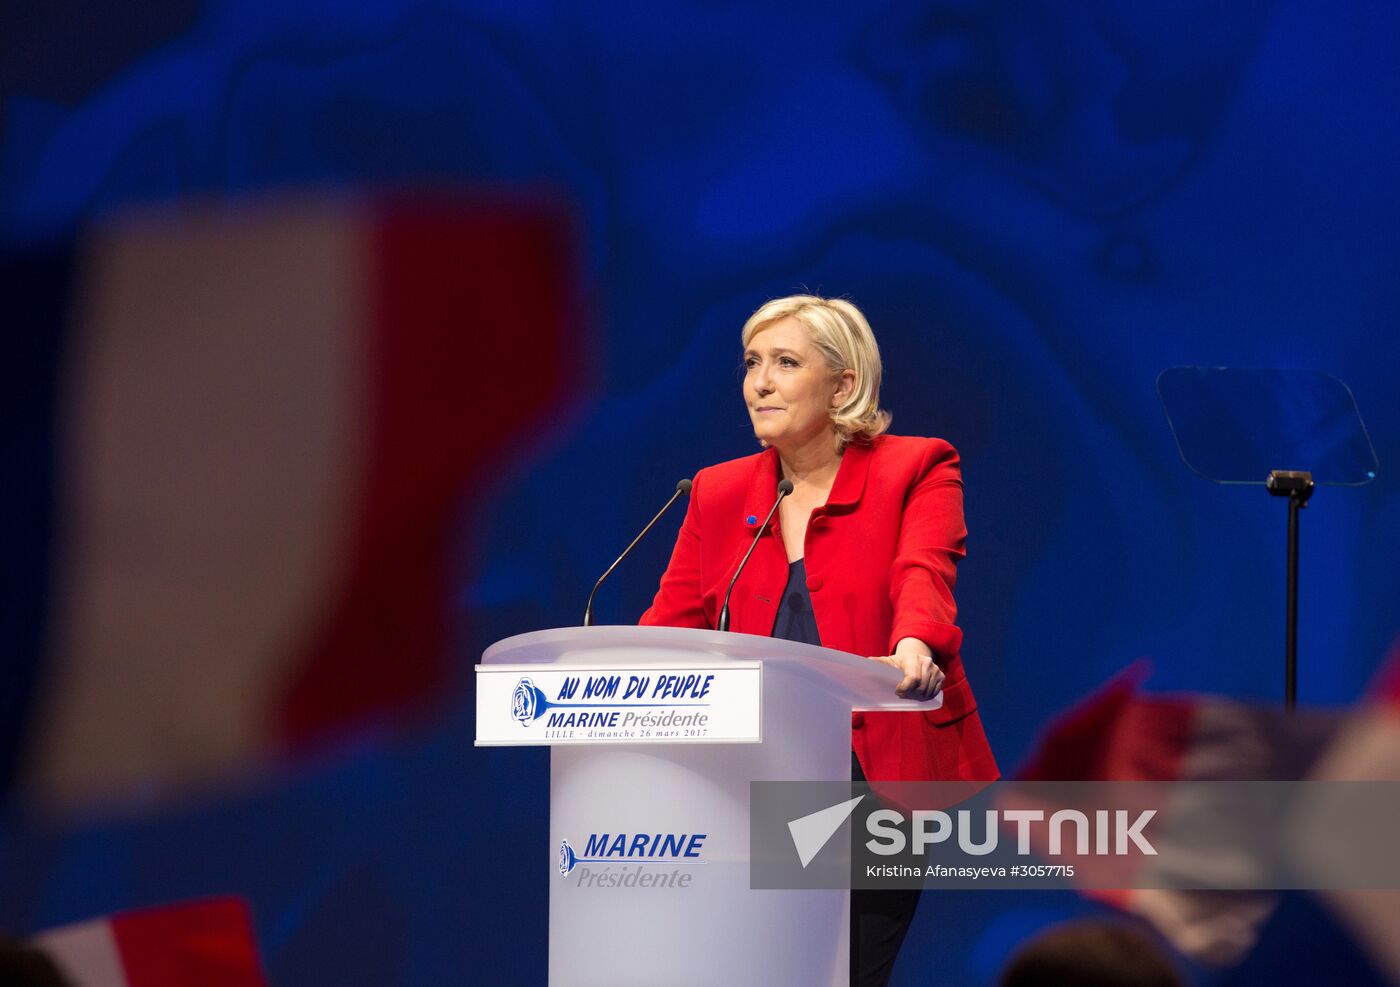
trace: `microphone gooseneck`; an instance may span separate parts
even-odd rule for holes
[[[738,579],[764,532],[767,528],[783,499],[793,491],[793,484],[791,480],[784,478],[777,485],[777,497],[736,570],[729,584],[716,626],[717,631],[729,631],[730,611],[729,601]]]
[[[603,583],[632,550],[679,498],[689,494],[692,487],[692,480],[682,479],[676,483],[675,492],[661,509],[641,531],[614,562],[606,570],[595,584],[588,598],[582,626],[593,626],[593,608],[595,595]]]

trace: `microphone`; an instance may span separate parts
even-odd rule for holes
[[[716,631],[729,631],[730,613],[729,601],[738,578],[783,499],[795,489],[791,480],[784,478],[777,485],[777,498],[758,530],[752,542],[740,563],[729,585],[717,623]]]
[[[661,509],[633,540],[616,560],[607,569],[595,584],[589,596],[583,620],[583,627],[592,626],[594,597],[605,580],[679,498],[690,493],[692,486],[691,479],[681,479],[676,485],[675,492]]]

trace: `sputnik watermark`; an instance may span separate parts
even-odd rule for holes
[[[1394,827],[1400,816],[1400,783],[1394,782],[1064,782],[922,783],[754,782],[750,788],[750,885],[757,889],[914,887],[1249,890],[1310,889],[1400,889],[1400,855],[1392,852]]]
[[[916,854],[925,854],[930,846],[948,841],[956,833],[957,848],[963,853],[980,857],[997,851],[1000,830],[1009,823],[1016,826],[1016,853],[1024,857],[1034,853],[1033,842],[1053,857],[1065,853],[1067,830],[1076,855],[1125,856],[1135,852],[1156,857],[1158,851],[1144,835],[1145,826],[1158,814],[1156,809],[1141,810],[1130,820],[1129,810],[1095,810],[1092,815],[1073,808],[1054,811],[1047,820],[1045,811],[1024,809],[982,810],[982,839],[977,841],[972,810],[958,810],[954,815],[941,810],[915,810],[907,817],[895,809],[879,809],[865,817],[866,828],[872,838],[864,844],[870,852],[882,855],[899,855],[908,847]],[[907,822],[913,834],[908,838],[901,827]]]
[[[1157,852],[1143,832],[1158,810],[1141,810],[1130,820],[1128,810],[1095,810],[1091,815],[1077,809],[1062,809],[1047,816],[1043,810],[1019,809],[983,810],[981,841],[975,839],[972,811],[914,810],[907,817],[897,810],[887,808],[875,810],[865,817],[866,849],[877,855],[927,854],[929,847],[955,838],[960,852],[979,857],[996,851],[1001,828],[1014,823],[1017,855],[1030,856],[1036,844],[1055,857],[1066,851],[1067,833],[1076,854],[1125,855],[1135,852],[1156,857]],[[806,868],[846,821],[865,796],[861,795],[788,821],[788,828],[802,867]],[[988,868],[949,868],[941,866],[866,865],[868,877],[966,876],[977,877],[994,876]],[[1073,876],[1072,864],[1068,868],[1064,876]]]

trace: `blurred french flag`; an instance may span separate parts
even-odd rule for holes
[[[406,723],[442,699],[450,681],[453,635],[448,604],[470,533],[461,522],[530,437],[575,399],[579,363],[571,229],[566,212],[547,202],[424,197],[374,202],[323,199],[148,211],[102,223],[73,248],[11,255],[0,261],[0,288],[15,349],[0,365],[0,451],[6,476],[0,495],[0,631],[4,644],[0,714],[0,793],[29,795],[59,805],[138,801],[237,776],[277,758]]]
[[[1290,714],[1280,707],[1253,705],[1209,695],[1151,695],[1140,688],[1152,670],[1149,662],[1139,660],[1091,696],[1055,718],[1016,775],[1023,781],[1106,781],[1139,782],[1286,780],[1303,778],[1335,732],[1339,715],[1302,711]],[[1259,930],[1275,911],[1278,895],[1265,891],[1215,892],[1154,888],[1086,891],[1086,895],[1150,922],[1180,954],[1210,966],[1227,967],[1239,962],[1255,946]]]
[[[41,933],[29,944],[49,958],[75,987],[266,987],[267,982],[253,935],[253,925],[246,902],[236,897],[224,897],[131,911],[75,923]]]
[[[1024,780],[1176,781],[1297,780],[1364,782],[1400,782],[1400,645],[1396,643],[1364,701],[1345,711],[1296,710],[1205,695],[1148,695],[1139,689],[1150,668],[1141,662],[1053,722],[1017,775]],[[1320,982],[1362,985],[1400,983],[1400,890],[1337,890],[1316,892],[1212,891],[1134,889],[1086,893],[1147,921],[1184,956],[1214,967],[1234,967],[1222,983]],[[1304,875],[1311,869],[1322,885],[1336,841],[1329,839],[1328,818],[1304,806],[1278,823],[1290,836],[1282,843]],[[1200,867],[1212,866],[1213,858],[1202,855]],[[1373,852],[1392,854],[1389,843]]]

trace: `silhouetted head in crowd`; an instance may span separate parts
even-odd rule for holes
[[[72,983],[60,971],[56,964],[42,951],[31,946],[5,939],[0,939],[0,985],[7,987],[73,987]]]
[[[1153,942],[1140,933],[1120,923],[1094,920],[1082,920],[1050,928],[1020,946],[1003,971],[998,987],[1181,987],[1185,987],[1185,981]]]

